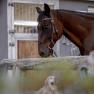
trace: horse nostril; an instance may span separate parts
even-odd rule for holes
[[[54,82],[51,82],[51,85],[54,85]]]
[[[46,54],[43,52],[41,52],[40,55],[43,56]]]

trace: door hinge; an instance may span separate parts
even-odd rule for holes
[[[13,2],[9,2],[8,5],[9,6],[14,7],[14,3]]]

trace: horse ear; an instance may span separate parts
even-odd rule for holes
[[[37,12],[40,13],[42,10],[38,7],[36,7]]]
[[[50,14],[50,8],[48,4],[44,3],[44,11],[49,14]]]

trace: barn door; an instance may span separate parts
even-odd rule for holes
[[[10,59],[17,59],[28,58],[39,57],[38,50],[38,39],[37,26],[38,22],[37,24],[37,18],[38,14],[36,10],[36,6],[37,7],[43,8],[43,4],[39,4],[27,3],[13,3],[8,4],[10,5],[8,8],[8,14],[10,15],[10,11],[11,12],[11,16],[9,16],[9,17],[8,20],[10,28],[8,29],[10,29],[9,33],[9,38],[8,36],[9,40],[8,38],[9,44],[11,44],[8,49],[9,49],[8,51],[9,55],[8,55]],[[50,6],[53,7],[53,5]],[[12,31],[14,32],[10,32],[10,31]],[[10,21],[11,18],[11,23]]]
[[[18,47],[17,53],[18,51],[18,55],[17,55],[19,59],[25,58],[29,58],[33,57],[31,58],[39,57],[38,52],[38,48],[37,41],[23,40],[18,40],[17,45],[18,46],[17,49]]]
[[[22,3],[16,3],[14,6],[14,27],[15,31],[17,34],[22,36],[27,35],[27,39],[28,38],[27,40],[25,36],[24,39],[18,40],[17,41],[17,56],[18,60],[20,57],[20,59],[24,58],[28,58],[39,57],[38,50],[38,39],[34,41],[33,42],[34,38],[33,40],[32,35],[35,36],[33,35],[37,34],[37,19],[38,13],[37,15],[36,7],[44,8],[42,7],[44,6],[40,4],[36,4]],[[52,5],[51,7],[53,7]],[[30,36],[32,37],[29,37]]]
[[[37,20],[36,22],[37,18],[37,15],[36,6],[40,6],[40,5],[24,3],[16,3],[14,6],[14,27],[16,35],[20,36],[19,37],[17,40],[17,57],[18,59],[27,58],[34,58],[39,57],[38,50],[38,39],[34,39],[34,38],[33,36],[37,34]]]

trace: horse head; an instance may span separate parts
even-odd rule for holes
[[[58,33],[57,34],[56,25],[54,23],[54,19],[51,14],[53,12],[49,9],[51,8],[46,4],[44,4],[44,10],[43,11],[38,7],[36,7],[36,9],[38,13],[39,14],[37,19],[38,23],[38,28],[37,26],[38,30],[38,47],[39,55],[43,57],[47,57],[51,55],[53,55],[53,47],[56,42],[59,38],[60,37]],[[60,26],[58,23],[57,24]]]

